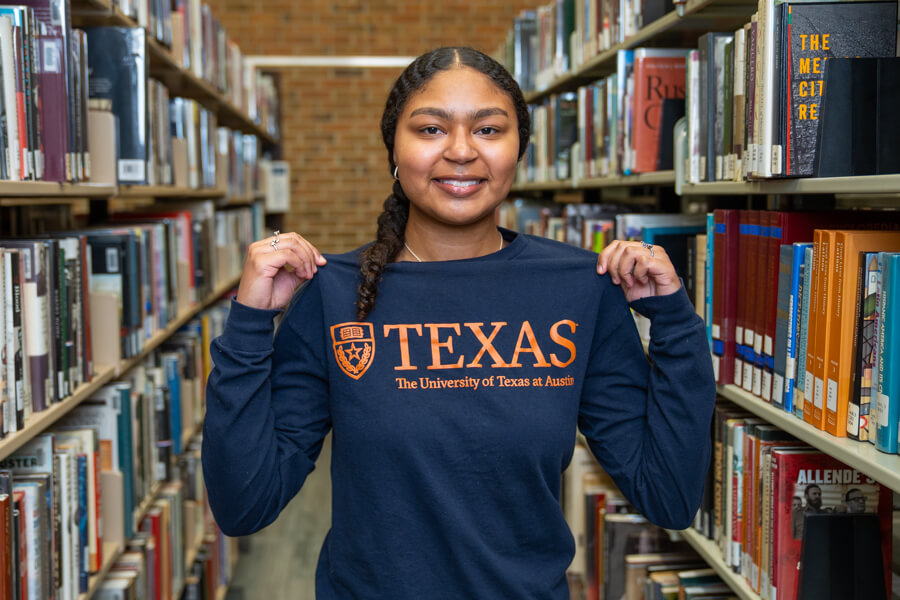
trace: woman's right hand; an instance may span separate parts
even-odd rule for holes
[[[294,293],[300,285],[314,276],[320,266],[325,266],[326,260],[312,244],[296,233],[277,233],[275,235],[253,243],[249,246],[236,299],[240,303],[250,307],[261,309],[281,309],[289,303]]]

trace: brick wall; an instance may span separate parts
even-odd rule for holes
[[[391,190],[386,151],[381,140],[379,123],[387,93],[402,69],[390,68],[348,69],[323,68],[281,69],[282,157],[291,163],[292,208],[284,220],[284,230],[300,232],[324,252],[345,252],[373,239],[382,202]],[[523,8],[539,5],[538,0],[421,0],[331,0],[327,2],[307,0],[209,0],[214,13],[246,55],[359,55],[414,56],[441,45],[469,45],[492,54],[504,39],[515,15]]]

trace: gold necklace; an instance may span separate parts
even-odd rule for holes
[[[404,240],[404,245],[406,249],[419,263],[424,262],[416,254],[408,245]],[[503,246],[504,239],[501,232],[498,229],[498,233],[500,236],[500,245],[498,251],[502,250]]]

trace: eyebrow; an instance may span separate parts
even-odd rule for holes
[[[409,117],[413,117],[421,114],[434,116],[448,121],[453,120],[453,113],[440,108],[430,107],[423,107],[413,110]],[[499,115],[507,117],[510,115],[506,111],[498,107],[490,107],[467,113],[470,120],[478,120],[486,117]]]

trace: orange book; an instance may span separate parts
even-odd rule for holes
[[[685,99],[686,58],[688,50],[676,49],[641,48],[634,51],[634,79],[635,83],[633,123],[634,172],[639,173],[657,171],[657,162],[660,144],[663,99]]]
[[[854,231],[837,231],[835,235],[834,261],[830,269],[830,294],[833,298],[830,310],[831,327],[825,351],[826,362],[825,367],[826,388],[825,393],[825,430],[835,436],[843,437],[847,435],[846,423],[850,396],[851,370],[853,360],[852,341],[855,318],[855,296],[857,292],[859,275],[857,267],[859,252],[900,251],[900,232],[858,230]]]
[[[831,319],[831,303],[834,296],[829,293],[830,269],[834,261],[835,230],[822,230],[816,268],[817,278],[812,292],[816,294],[816,312],[810,312],[810,319],[815,319],[815,338],[808,340],[808,355],[812,355],[813,396],[811,405],[807,396],[804,406],[804,419],[820,429],[824,429],[825,413],[825,352],[830,335]],[[808,408],[812,409],[810,418],[807,418]]]

